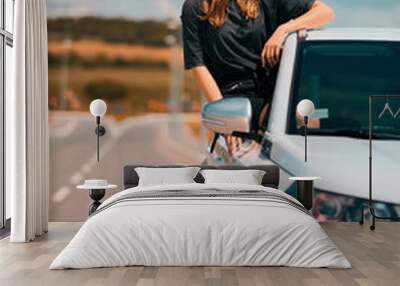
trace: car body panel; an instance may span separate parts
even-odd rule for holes
[[[289,176],[316,176],[322,178],[314,183],[318,191],[336,194],[349,198],[367,199],[369,194],[369,175],[368,171],[369,149],[369,140],[347,137],[309,135],[309,162],[304,163],[304,136],[293,134],[287,134],[289,108],[296,69],[299,41],[315,42],[324,41],[400,41],[400,29],[350,29],[332,29],[312,31],[308,31],[305,39],[299,39],[295,34],[291,34],[287,39],[284,46],[268,122],[262,143],[248,153],[233,158],[225,151],[224,140],[219,140],[219,146],[216,154],[210,156],[209,160],[217,164],[241,164],[245,165],[258,164],[277,164],[281,169],[281,189],[288,190],[294,186],[288,179]],[[373,200],[393,204],[400,204],[400,193],[397,189],[396,177],[398,172],[400,160],[400,141],[394,140],[373,140]]]

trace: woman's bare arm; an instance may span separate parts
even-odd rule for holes
[[[297,18],[282,25],[284,30],[289,33],[304,29],[312,29],[321,27],[325,25],[334,20],[335,16],[334,10],[329,6],[321,1],[317,0],[313,4],[308,12],[301,16]]]
[[[207,67],[203,66],[199,66],[191,69],[192,72],[202,92],[208,101],[215,101],[223,98],[222,94],[214,78],[211,74]],[[228,151],[231,155],[238,150],[239,146],[241,143],[241,139],[236,137],[226,135],[224,136]]]
[[[191,69],[194,76],[202,92],[208,101],[213,101],[217,100],[222,99],[222,95],[220,90],[215,80],[206,66],[199,66]]]
[[[327,24],[332,21],[335,17],[335,13],[332,8],[321,1],[316,0],[308,12],[301,16],[288,22],[281,25],[277,29],[265,45],[264,49],[261,56],[262,64],[265,66],[267,62],[270,66],[274,66],[279,62],[282,46],[288,34],[294,32],[305,29],[312,29],[321,27]]]

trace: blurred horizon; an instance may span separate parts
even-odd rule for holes
[[[48,18],[69,17],[78,18],[84,16],[93,16],[105,18],[138,19],[136,20],[165,20],[171,18],[178,19],[182,5],[185,0],[164,0],[142,1],[118,0],[111,1],[105,0],[48,0]],[[393,27],[400,28],[400,1],[396,0],[354,0],[350,1],[336,0],[325,0],[322,1],[332,6],[336,12],[336,20],[328,27]]]

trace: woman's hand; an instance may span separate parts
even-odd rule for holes
[[[229,154],[232,155],[237,151],[239,150],[240,146],[242,143],[242,139],[238,137],[233,136],[229,136],[228,135],[224,136],[225,140],[228,150]]]
[[[284,26],[279,26],[270,38],[266,43],[262,52],[261,57],[262,65],[265,67],[267,63],[270,67],[272,67],[278,64],[280,60],[281,53],[283,46],[285,40],[288,34],[285,29]]]

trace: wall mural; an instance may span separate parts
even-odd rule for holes
[[[89,199],[86,193],[77,191],[75,187],[86,179],[103,178],[122,187],[122,167],[128,164],[199,164],[205,161],[214,164],[261,164],[278,163],[286,172],[287,177],[301,174],[302,162],[298,162],[298,169],[291,169],[295,164],[287,165],[289,153],[281,153],[267,144],[258,144],[253,148],[251,141],[244,142],[244,146],[250,150],[233,157],[218,145],[214,154],[208,154],[207,147],[212,134],[201,126],[199,113],[204,102],[191,74],[184,71],[182,32],[180,18],[182,0],[133,1],[125,0],[80,1],[62,0],[48,0],[49,101],[50,115],[51,172],[50,181],[50,221],[81,221],[86,218]],[[340,72],[340,62],[332,58],[332,54],[348,53],[347,59],[351,58],[356,63],[360,62],[360,50],[365,54],[380,55],[382,61],[392,65],[398,62],[399,47],[394,45],[386,46],[353,45],[349,46],[302,47],[308,64],[299,71],[300,80],[305,84],[298,87],[287,113],[291,119],[288,133],[299,134],[303,122],[296,117],[295,104],[305,98],[313,97],[318,118],[310,121],[310,162],[317,152],[312,132],[321,131],[321,125],[328,131],[340,127],[357,127],[353,121],[366,122],[368,110],[361,97],[367,92],[400,94],[399,85],[392,78],[398,75],[387,68],[380,73],[375,70],[370,71],[368,80],[356,77],[361,73],[356,66]],[[336,10],[336,20],[328,27],[400,27],[400,3],[395,0],[355,0],[351,1],[325,0]],[[339,182],[336,190],[317,188],[315,200],[315,216],[322,220],[357,220],[359,216],[359,206],[366,201]],[[101,161],[97,164],[95,122],[89,111],[89,103],[97,97],[107,101],[108,111],[102,123],[108,131],[101,141]],[[381,200],[375,204],[380,214],[393,216],[400,212],[397,200]],[[355,175],[362,186],[368,181],[368,174],[362,173],[367,165],[368,154],[361,153],[357,158],[361,171]],[[303,157],[303,137],[293,142],[296,156]],[[288,183],[281,186],[294,195],[295,185]],[[390,118],[380,124],[397,127],[397,122]],[[342,90],[331,83],[334,78],[341,82]],[[385,106],[383,100],[381,106],[377,102],[375,114]],[[321,165],[329,159],[329,151],[321,160]],[[340,148],[341,140],[336,146],[330,145],[326,148]],[[338,173],[338,181],[350,179],[342,176]],[[344,102],[345,108],[339,108],[338,102]],[[355,159],[344,152],[350,162]],[[337,121],[326,120],[329,115]],[[317,93],[320,88],[328,93]],[[352,182],[341,182],[348,186]],[[393,180],[389,175],[386,182]],[[398,105],[393,103],[396,112]]]

